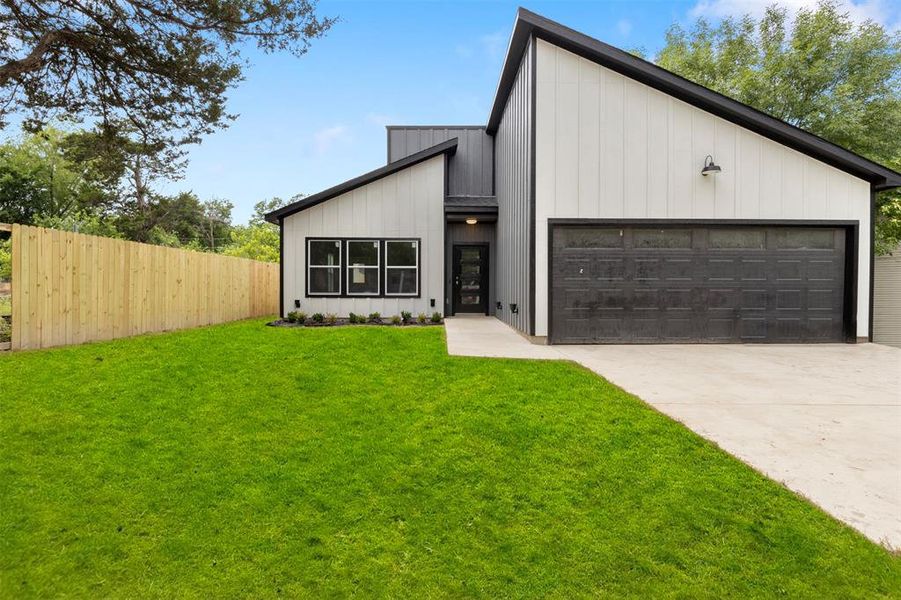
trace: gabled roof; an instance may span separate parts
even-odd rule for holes
[[[519,8],[516,20],[487,126],[487,132],[492,135],[497,131],[507,100],[529,40],[533,35],[596,63],[759,134],[870,182],[877,191],[901,186],[901,174],[806,131],[686,79],[640,58],[524,9]]]
[[[456,151],[457,143],[457,137],[445,141],[352,179],[266,214],[265,220],[272,223],[278,224],[281,219],[326,201],[337,196],[378,180],[441,154],[451,155]]]

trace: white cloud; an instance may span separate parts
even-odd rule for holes
[[[502,57],[507,47],[508,35],[507,30],[502,30],[493,33],[481,36],[479,40],[480,45],[487,56],[492,59],[497,59]]]
[[[764,13],[767,7],[775,3],[787,9],[790,16],[797,12],[798,8],[815,8],[819,0],[762,0],[699,0],[689,12],[690,16],[694,17],[721,18],[729,16],[737,17],[747,14],[760,18]],[[868,19],[889,27],[890,21],[895,21],[893,28],[898,26],[897,17],[892,18],[892,12],[886,0],[840,0],[839,5],[841,10],[847,13],[854,22],[861,23]]]
[[[616,24],[617,30],[622,37],[628,37],[632,30],[633,26],[631,22],[627,19],[620,19]]]
[[[343,125],[337,125],[321,129],[315,132],[313,136],[313,147],[316,154],[321,156],[326,153],[337,143],[344,140],[349,139],[349,130],[347,126]]]
[[[398,123],[397,119],[390,115],[381,113],[368,113],[365,120],[370,124],[380,127]]]
[[[474,40],[456,45],[454,49],[455,53],[461,58],[466,59],[470,59],[474,57],[486,57],[492,60],[498,60],[502,58],[507,46],[508,34],[507,30],[501,30],[496,32],[483,35]]]

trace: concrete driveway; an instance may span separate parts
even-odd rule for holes
[[[873,344],[771,345],[536,346],[495,318],[447,318],[448,351],[452,354],[574,360],[637,396],[760,471],[802,495],[878,543],[901,551],[901,349]]]

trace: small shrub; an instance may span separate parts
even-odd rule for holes
[[[427,315],[424,313],[419,313],[417,319],[420,324],[425,324],[427,321]]]
[[[402,317],[396,315],[391,317],[390,321],[392,325],[401,325],[402,321]]]
[[[11,326],[8,321],[4,318],[0,316],[0,342],[11,342]]]
[[[292,311],[286,314],[286,320],[291,323],[298,323],[303,324],[306,320],[306,314],[300,311]]]
[[[355,324],[360,323],[364,321],[363,317],[355,314],[356,313],[350,312],[348,316],[348,323],[351,324]]]
[[[431,315],[430,319],[432,323],[440,323],[442,320],[442,316],[439,312],[435,312]]]
[[[369,314],[368,321],[371,323],[378,324],[382,323],[382,319],[380,313],[378,312],[374,312]]]
[[[412,313],[408,311],[401,311],[400,317],[403,324],[407,324],[411,321],[412,317]]]
[[[318,312],[313,314],[311,318],[314,323],[320,324],[324,322],[325,318],[323,314]]]
[[[328,313],[325,317],[325,322],[330,325],[335,325],[337,322],[337,315],[333,313]]]

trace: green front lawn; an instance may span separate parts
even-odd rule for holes
[[[569,363],[448,357],[441,328],[277,329],[250,321],[198,330],[54,350],[0,356],[0,597],[250,597],[297,596],[514,597],[602,595],[660,597],[879,597],[901,593],[901,560],[612,385]]]

